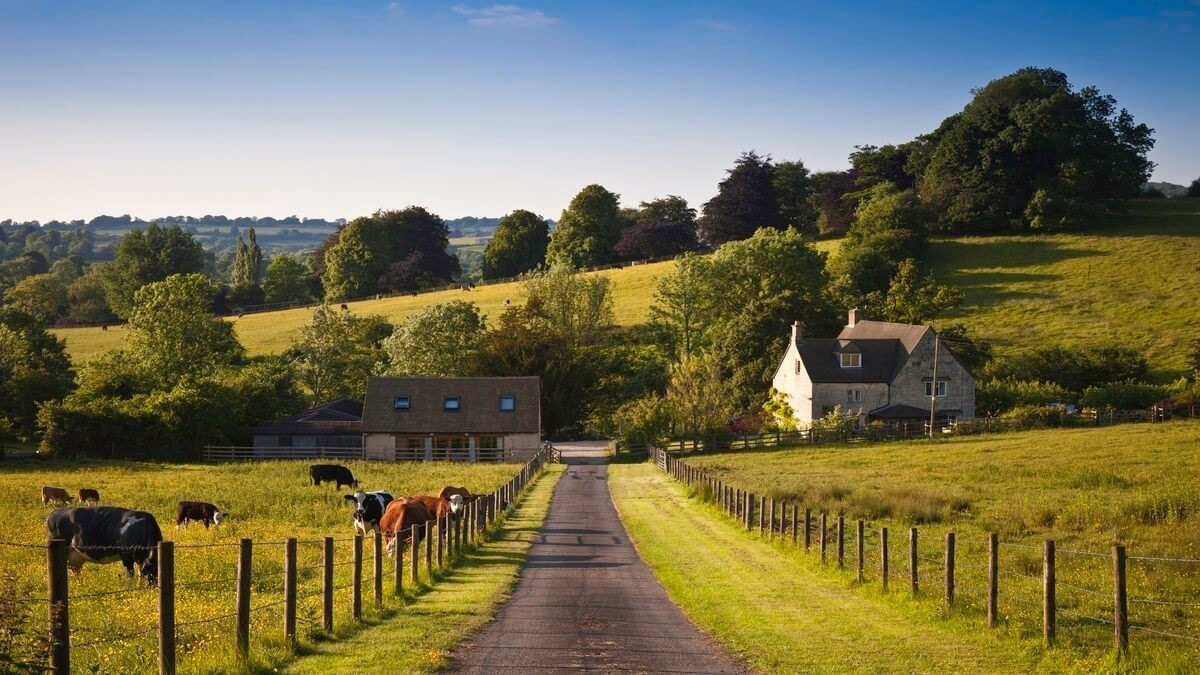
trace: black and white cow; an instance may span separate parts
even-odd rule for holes
[[[46,522],[49,539],[65,539],[68,543],[68,566],[74,573],[79,574],[85,562],[104,564],[121,561],[128,576],[133,577],[135,564],[141,575],[152,586],[157,581],[157,545],[164,539],[158,524],[150,513],[117,507],[104,506],[100,507],[69,507],[56,510],[49,515]]]
[[[365,536],[376,529],[388,505],[394,498],[390,492],[381,490],[381,491],[368,492],[358,491],[351,495],[347,495],[343,498],[356,504],[353,516],[355,531],[358,535]]]

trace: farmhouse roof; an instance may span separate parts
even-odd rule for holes
[[[255,429],[255,434],[309,434],[360,433],[363,405],[359,400],[339,399],[278,420],[260,422]]]
[[[368,377],[362,427],[363,433],[400,433],[416,434],[439,433],[494,434],[540,433],[540,378],[530,377]],[[510,412],[501,411],[501,396],[514,396],[514,409]],[[458,397],[457,410],[446,410],[446,398]],[[397,398],[406,398],[407,410],[398,409]]]
[[[858,339],[852,340],[830,339],[806,339],[797,342],[797,349],[805,369],[811,381],[825,383],[886,383],[891,381],[902,349],[896,339]],[[861,367],[842,368],[839,353],[861,353]]]
[[[911,354],[930,330],[929,326],[866,320],[857,320],[854,324],[845,326],[838,336],[839,339],[859,340],[866,339],[891,339],[898,340],[903,346],[905,350],[905,357]]]

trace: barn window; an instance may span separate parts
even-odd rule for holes
[[[394,400],[394,411],[410,411],[410,396],[396,396]]]
[[[842,368],[861,368],[861,353],[840,353],[840,364]]]
[[[516,400],[514,395],[501,395],[499,401],[499,412],[515,412]]]
[[[457,412],[460,408],[460,396],[445,396],[444,399],[443,410],[449,412]]]

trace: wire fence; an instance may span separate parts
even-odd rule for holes
[[[1014,623],[1027,632],[1040,631],[1046,644],[1066,643],[1087,649],[1128,651],[1130,630],[1138,633],[1138,641],[1171,650],[1192,650],[1192,659],[1200,656],[1200,558],[1128,555],[1124,546],[1116,545],[1108,552],[1058,548],[1052,540],[1037,545],[1002,541],[995,533],[981,539],[959,538],[947,527],[889,529],[887,524],[848,519],[750,493],[659,449],[652,457],[660,469],[693,489],[694,497],[714,504],[720,512],[738,522],[749,534],[807,551],[829,566],[842,569],[862,584],[878,584],[892,592],[899,590],[960,612],[977,613],[988,627]]]
[[[394,558],[389,556],[384,533],[377,531],[370,537],[331,537],[260,541],[246,539],[226,544],[179,544],[165,540],[155,546],[106,546],[104,552],[128,557],[145,578],[124,580],[112,589],[114,579],[91,575],[73,579],[68,567],[69,542],[60,539],[44,543],[0,542],[0,546],[17,551],[26,569],[45,566],[48,582],[39,586],[6,574],[0,575],[0,631],[22,643],[12,650],[11,661],[58,673],[92,670],[124,672],[154,670],[173,673],[180,658],[189,669],[224,670],[229,666],[220,660],[235,652],[244,664],[253,645],[290,647],[354,630],[364,619],[383,617],[388,610],[415,600],[414,590],[434,585],[468,553],[486,541],[506,512],[554,455],[548,450],[537,454],[496,491],[466,503],[459,513],[438,518],[415,545],[399,546]],[[157,557],[150,565],[141,566],[151,556]]]

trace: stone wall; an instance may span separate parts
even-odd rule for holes
[[[935,336],[931,332],[922,339],[892,383],[890,403],[912,405],[928,411],[930,400],[925,391],[925,383],[932,381],[933,360]],[[973,377],[950,352],[943,343],[938,348],[937,379],[947,381],[946,396],[937,398],[937,408],[943,410],[961,410],[958,414],[961,419],[970,419],[974,417],[975,381]]]

